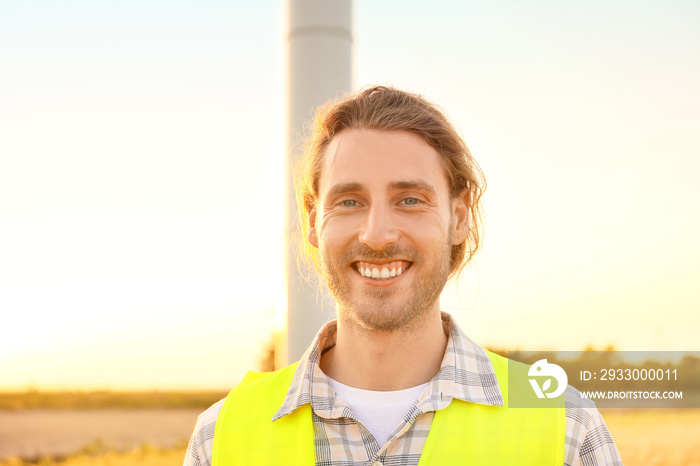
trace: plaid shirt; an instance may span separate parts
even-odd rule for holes
[[[438,374],[434,377],[384,445],[379,445],[372,435],[357,419],[351,407],[334,392],[319,365],[322,352],[335,344],[337,325],[334,320],[322,328],[301,360],[282,406],[273,417],[273,422],[307,403],[312,404],[316,466],[374,465],[376,461],[383,465],[417,466],[423,450],[435,411],[448,407],[453,398],[480,404],[503,406],[504,402],[499,389],[495,372],[485,351],[464,335],[448,314],[443,313],[443,323],[449,341]],[[575,389],[569,386],[565,393],[566,437],[564,465],[622,465],[617,449],[600,414],[590,401],[582,399]],[[184,466],[210,466],[216,420],[224,400],[220,400],[200,416],[189,444]]]

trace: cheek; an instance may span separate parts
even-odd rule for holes
[[[352,238],[357,236],[356,228],[353,224],[352,220],[347,217],[335,215],[327,215],[320,224],[318,232],[319,236],[319,242],[322,249],[336,248],[346,244],[352,240]]]
[[[411,236],[417,239],[420,238],[421,242],[428,244],[432,242],[439,243],[449,234],[452,225],[449,215],[441,215],[441,213],[430,211],[414,217],[407,217],[401,226],[401,229]]]

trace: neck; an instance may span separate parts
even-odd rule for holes
[[[446,347],[447,337],[444,331],[439,307],[435,311],[419,318],[406,327],[393,331],[380,331],[363,328],[340,311],[338,317],[336,345],[323,354],[321,361],[321,368],[326,375],[339,382],[356,388],[380,391],[401,390],[429,382],[439,371]]]

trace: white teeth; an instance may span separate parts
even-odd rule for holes
[[[388,267],[384,267],[380,269],[377,267],[373,268],[365,267],[367,268],[359,267],[357,269],[361,276],[370,278],[375,279],[387,279],[395,277],[402,274],[402,273],[405,270],[401,267],[389,269]]]

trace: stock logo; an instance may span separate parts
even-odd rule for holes
[[[547,362],[547,359],[541,359],[533,364],[528,371],[528,377],[547,377],[541,388],[536,378],[528,378],[529,381],[538,398],[554,398],[560,396],[566,389],[568,382],[568,378],[566,372],[558,365]],[[557,383],[555,391],[547,392],[551,389],[552,379],[555,379]]]

